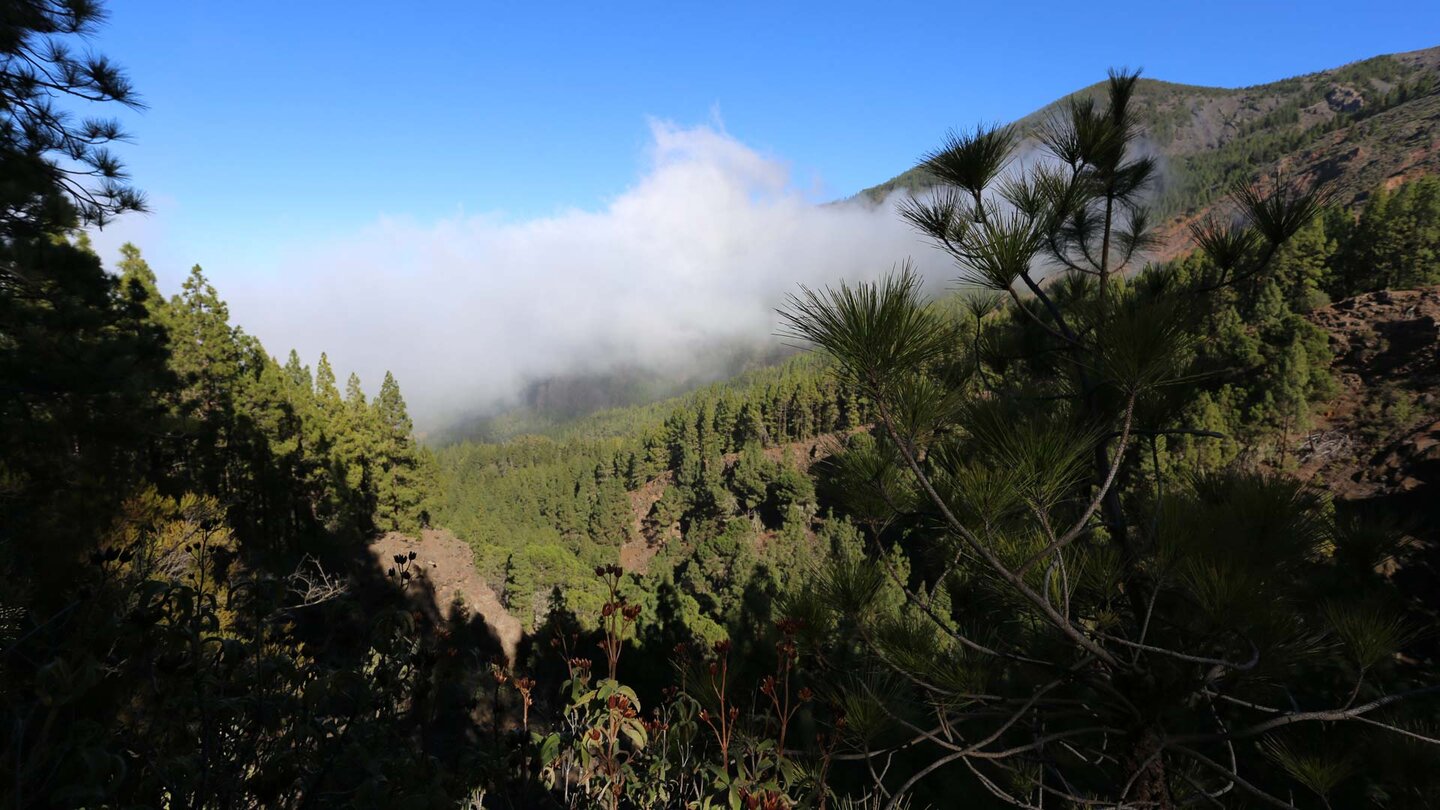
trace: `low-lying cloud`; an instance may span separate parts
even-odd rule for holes
[[[512,395],[529,380],[580,371],[599,371],[619,365],[681,370],[690,355],[717,342],[774,339],[776,306],[798,285],[875,278],[912,256],[923,261],[933,254],[887,206],[816,204],[795,186],[788,167],[712,127],[687,128],[655,121],[650,165],[636,183],[598,211],[576,210],[518,223],[491,216],[459,216],[427,224],[389,217],[344,238],[315,246],[260,283],[224,287],[238,321],[276,353],[294,346],[311,362],[325,349],[338,369],[355,369],[372,392],[386,369],[395,372],[418,420],[426,427]]]

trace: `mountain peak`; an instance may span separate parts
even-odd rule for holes
[[[1148,144],[1162,160],[1163,177],[1152,201],[1173,254],[1186,223],[1215,209],[1235,183],[1277,173],[1306,186],[1326,185],[1342,204],[1360,203],[1376,187],[1395,185],[1413,176],[1440,171],[1440,51],[1440,47],[1374,57],[1326,70],[1247,87],[1225,89],[1143,78],[1135,97]],[[896,193],[914,193],[932,186],[935,180],[920,168],[913,168],[856,196],[877,203]],[[1060,110],[1067,100],[1103,92],[1104,82],[1097,82],[1049,104],[1014,122],[1026,132]]]

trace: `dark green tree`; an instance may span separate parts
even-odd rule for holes
[[[421,468],[424,461],[415,443],[412,424],[400,389],[392,374],[387,371],[378,395],[373,404],[379,437],[376,467],[376,526],[383,530],[416,533],[429,522],[428,492],[424,473]]]
[[[1012,164],[1022,132],[989,127],[953,136],[922,165],[946,185],[905,207],[905,217],[955,261],[965,284],[1008,297],[1010,306],[981,318],[980,336],[921,297],[918,278],[906,272],[876,283],[800,293],[785,313],[791,332],[835,357],[844,381],[874,406],[879,440],[837,458],[842,498],[874,544],[864,565],[836,560],[793,608],[816,619],[816,642],[844,651],[857,638],[870,658],[845,689],[853,736],[865,759],[909,761],[904,771],[873,769],[873,790],[890,807],[900,807],[930,779],[971,777],[1000,801],[1019,806],[1176,807],[1234,793],[1250,804],[1359,806],[1377,785],[1382,747],[1414,739],[1387,711],[1401,700],[1437,691],[1393,660],[1404,637],[1390,584],[1374,573],[1371,549],[1331,520],[1319,497],[1294,481],[1250,473],[1166,479],[1148,461],[1158,438],[1199,433],[1185,421],[1197,319],[1227,289],[1251,290],[1269,274],[1274,256],[1318,211],[1317,197],[1277,183],[1239,187],[1230,219],[1201,223],[1193,230],[1208,269],[1185,280],[1165,269],[1128,277],[1134,259],[1150,242],[1144,200],[1156,166],[1138,150],[1134,74],[1112,74],[1103,97],[1074,99],[1033,134],[1046,153],[1021,167]],[[881,604],[887,588],[906,594],[900,608]],[[1354,765],[1366,756],[1375,767],[1359,778]],[[890,548],[900,549],[910,569],[895,565]]]
[[[597,483],[594,501],[589,514],[588,529],[590,537],[595,541],[615,549],[628,538],[630,533],[631,509],[624,482],[615,475],[603,475]]]
[[[182,286],[182,293],[170,301],[167,319],[171,345],[170,365],[179,380],[174,406],[180,428],[187,439],[184,460],[205,492],[223,498],[230,496],[228,475],[237,429],[234,399],[241,380],[245,362],[236,330],[230,323],[228,307],[204,275],[199,266],[195,266]]]
[[[337,384],[337,378],[326,354],[322,352],[316,370],[314,379],[315,395],[321,406],[330,418],[337,416],[343,404]]]
[[[371,521],[376,512],[376,465],[380,433],[378,421],[368,402],[358,375],[351,373],[347,379],[345,397],[330,423],[330,432],[333,437],[331,464],[336,483],[341,493],[340,500],[342,525],[362,527],[362,533],[368,533],[373,525]]]
[[[87,49],[76,51],[105,18],[99,3],[81,1],[11,0],[5,4],[0,27],[0,240],[34,239],[80,224],[104,224],[117,214],[145,209],[143,196],[127,183],[126,170],[108,146],[127,137],[114,120],[89,117],[77,120],[71,107],[104,102],[138,109],[141,105],[129,79],[115,64]]]
[[[29,571],[40,583],[64,574],[110,518],[127,491],[152,467],[147,451],[166,430],[159,396],[173,381],[166,367],[166,331],[148,318],[146,298],[136,286],[122,286],[102,269],[99,259],[62,239],[31,239],[0,243],[0,396],[0,557]]]
[[[70,237],[77,225],[102,223],[116,213],[143,208],[142,196],[125,184],[120,162],[105,146],[124,135],[114,121],[75,118],[74,112],[92,103],[137,106],[135,94],[124,74],[103,56],[75,51],[104,17],[96,3],[7,2],[0,18],[0,380],[0,473],[5,494],[0,499],[0,554],[16,564],[64,567],[107,518],[136,473],[147,465],[138,449],[161,430],[154,391],[165,386],[163,329],[145,319],[145,296],[107,275],[83,236]],[[28,536],[25,548],[10,545]]]
[[[116,267],[119,273],[121,285],[126,289],[127,295],[144,300],[153,320],[163,325],[166,301],[160,293],[156,276],[135,245],[127,242],[121,248],[122,257]]]
[[[752,442],[745,445],[736,461],[729,470],[729,486],[739,503],[739,507],[747,513],[754,514],[766,501],[770,484],[776,473],[775,466],[764,454],[758,443]]]
[[[141,253],[127,244],[115,275],[106,273],[87,238],[72,229],[142,205],[104,145],[121,134],[112,123],[69,116],[84,101],[135,102],[124,76],[83,41],[103,15],[94,0],[8,0],[0,5],[0,581],[0,805],[7,807],[384,807],[405,801],[449,807],[464,789],[450,785],[422,743],[418,717],[440,713],[425,703],[437,659],[401,590],[375,589],[362,604],[311,555],[272,554],[291,539],[324,540],[304,502],[312,497],[338,498],[333,480],[310,490],[305,466],[331,453],[306,442],[322,408],[298,362],[283,370],[255,339],[230,324],[225,304],[197,269],[175,300],[165,302]],[[343,535],[365,527],[336,526]]]
[[[1440,181],[1432,176],[1405,184],[1393,192],[1381,189],[1369,201],[1352,227],[1336,261],[1338,265],[1332,295],[1338,298],[1386,288],[1407,288],[1440,281]]]

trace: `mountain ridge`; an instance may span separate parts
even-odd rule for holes
[[[1240,88],[1209,87],[1142,78],[1135,96],[1148,145],[1162,161],[1164,180],[1152,199],[1165,247],[1156,258],[1170,258],[1180,252],[1188,223],[1221,209],[1226,191],[1236,183],[1275,173],[1309,188],[1324,184],[1342,205],[1361,204],[1376,187],[1390,187],[1418,175],[1440,171],[1440,45],[1426,49],[1378,56],[1329,69]],[[935,179],[917,165],[850,198],[878,204],[896,193],[918,193],[934,185]],[[1011,123],[1026,134],[1069,101],[1100,94],[1104,81],[1067,94]]]

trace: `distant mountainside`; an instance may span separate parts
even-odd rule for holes
[[[1240,89],[1213,88],[1142,79],[1136,101],[1147,130],[1147,143],[1163,161],[1163,180],[1153,204],[1165,246],[1155,258],[1169,259],[1188,248],[1186,224],[1210,212],[1235,182],[1280,170],[1288,179],[1307,185],[1323,183],[1336,193],[1335,202],[1348,207],[1362,202],[1379,187],[1391,188],[1415,176],[1440,173],[1440,48],[1377,57],[1325,71]],[[563,435],[591,415],[606,417],[586,427],[587,431],[605,423],[622,432],[635,416],[629,408],[664,401],[709,384],[778,362],[789,353],[770,346],[716,346],[693,370],[665,372],[636,368],[565,374],[532,382],[514,405],[461,419],[428,438],[437,446],[460,440],[501,441],[523,434]],[[896,192],[919,192],[935,182],[925,171],[914,168],[855,196],[878,203]],[[1023,131],[1029,131],[1060,109],[1068,95],[1014,122]],[[1103,81],[1075,92],[1081,97],[1104,93]]]
[[[440,446],[459,441],[481,441],[500,442],[522,435],[565,436],[580,427],[588,435],[620,435],[628,433],[646,406],[672,402],[719,381],[743,381],[747,373],[775,366],[794,354],[795,348],[768,340],[713,345],[692,358],[693,363],[686,368],[663,370],[634,366],[559,374],[533,380],[519,394],[518,401],[457,420],[426,438],[429,444]],[[654,421],[664,420],[665,409],[653,413]]]
[[[1324,183],[1337,194],[1336,202],[1347,205],[1361,202],[1375,189],[1419,175],[1440,172],[1440,46],[1418,51],[1377,57],[1328,70],[1261,85],[1235,89],[1194,86],[1144,79],[1136,97],[1149,144],[1163,160],[1164,181],[1154,202],[1165,234],[1180,236],[1186,223],[1210,210],[1234,182],[1278,171],[1291,180],[1308,185]],[[934,178],[917,167],[856,195],[878,203],[897,191],[917,192],[934,184]],[[1061,108],[1064,97],[1015,122],[1022,131],[1029,131]],[[1075,96],[1093,96],[1103,92],[1103,82],[1079,90]],[[1167,255],[1179,248],[1181,240],[1171,238]]]

